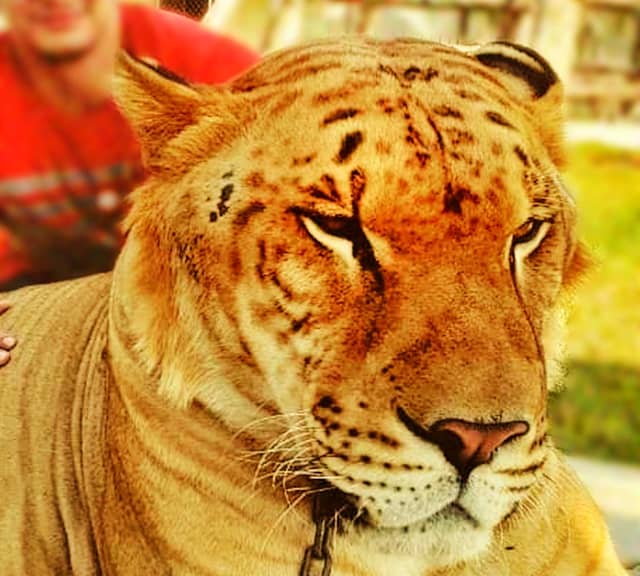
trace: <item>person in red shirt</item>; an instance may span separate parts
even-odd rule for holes
[[[232,39],[209,32],[196,23],[179,15],[138,5],[120,5],[114,0],[0,0],[9,22],[9,30],[0,34],[0,198],[0,292],[28,284],[61,280],[111,269],[122,240],[118,225],[124,211],[126,194],[142,180],[144,174],[138,144],[132,131],[111,97],[111,76],[120,47],[140,58],[147,59],[193,83],[222,83],[256,63],[259,55]],[[0,367],[8,362],[17,338],[0,331]],[[10,303],[4,299],[0,303],[0,316]]]
[[[0,35],[0,213],[0,292],[28,284],[56,281],[111,269],[122,240],[118,226],[125,209],[124,196],[142,180],[144,174],[137,140],[110,95],[112,70],[120,47],[139,58],[147,59],[192,83],[221,83],[243,71],[257,60],[259,55],[232,39],[211,32],[183,16],[140,5],[121,5],[115,0],[3,0],[10,28]]]

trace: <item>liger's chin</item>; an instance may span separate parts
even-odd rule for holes
[[[366,515],[345,529],[364,546],[370,548],[372,553],[393,554],[404,554],[408,556],[428,558],[430,566],[438,567],[451,566],[476,558],[486,552],[491,542],[493,531],[491,527],[482,525],[457,504],[450,504],[432,516],[404,526],[376,526],[366,521]]]

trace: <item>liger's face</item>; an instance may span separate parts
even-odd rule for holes
[[[64,61],[73,60],[85,54],[93,48],[99,40],[105,29],[112,25],[117,13],[114,0],[4,0],[6,11],[13,33],[18,41],[27,46],[41,57],[54,61]]]

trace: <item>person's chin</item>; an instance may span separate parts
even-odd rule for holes
[[[63,26],[57,20],[50,23],[48,21],[40,22],[31,31],[31,42],[33,46],[43,59],[54,63],[72,61],[82,57],[90,52],[96,41],[97,31],[93,22],[89,15],[82,15]]]
[[[50,63],[54,64],[58,63],[62,64],[75,61],[81,59],[92,51],[95,44],[94,33],[70,33],[63,35],[50,36],[47,38],[42,38],[36,44],[36,48],[42,59]]]

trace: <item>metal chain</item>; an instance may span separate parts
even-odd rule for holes
[[[317,497],[314,501],[313,517],[316,527],[313,544],[306,549],[303,559],[300,571],[299,576],[330,576],[332,568],[332,559],[330,547],[330,539],[334,532],[336,524],[335,519],[323,514],[321,499]]]

